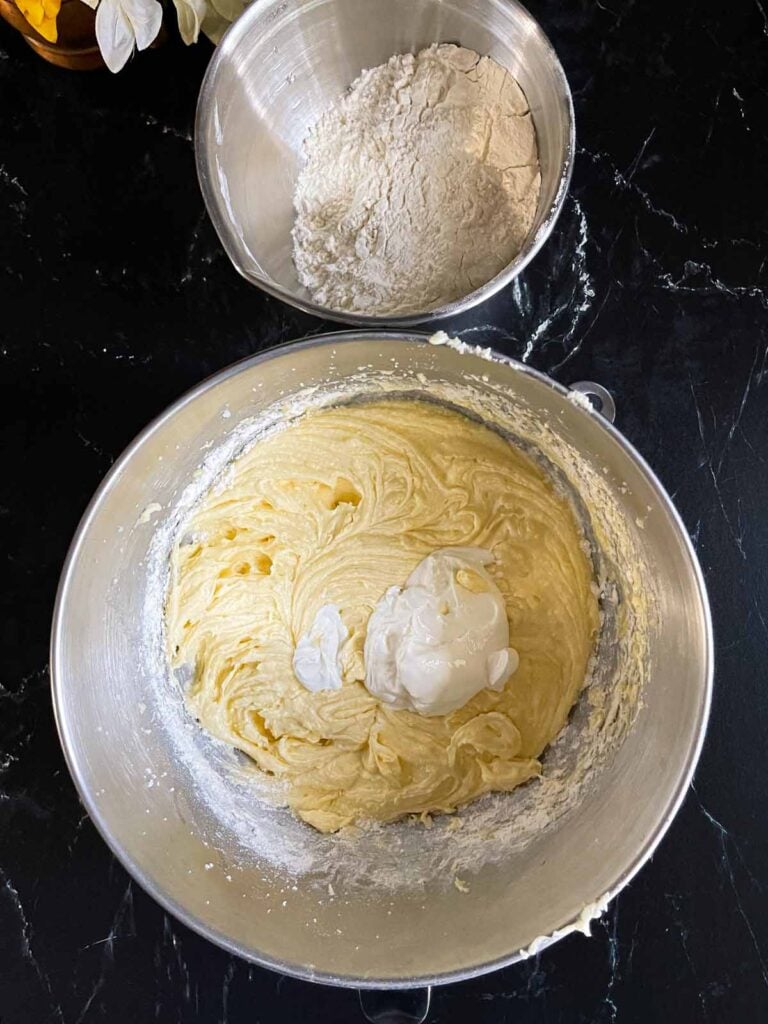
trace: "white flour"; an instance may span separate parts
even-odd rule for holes
[[[319,120],[305,141],[305,163],[299,175],[295,194],[294,259],[300,280],[317,302],[335,309],[385,315],[429,310],[463,297],[497,275],[520,251],[533,224],[540,188],[536,134],[526,98],[514,78],[491,59],[464,48],[446,44],[433,46],[418,53],[393,56],[387,63],[361,74],[345,97]]]

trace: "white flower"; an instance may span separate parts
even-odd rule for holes
[[[100,0],[97,10],[95,26],[97,39],[101,53],[108,68],[113,72],[119,71],[125,64],[133,52],[134,45],[140,50],[147,48],[158,34],[162,20],[162,6],[155,0]]]
[[[173,0],[177,11],[179,31],[183,41],[188,45],[197,41],[202,24],[207,12],[206,0]]]
[[[149,46],[158,33],[162,19],[162,10],[157,0],[82,0],[97,12],[96,27],[97,40],[103,57],[110,70],[117,72],[125,65],[133,50],[134,44],[140,51]],[[201,31],[216,45],[230,25],[242,12],[251,0],[173,0],[176,9],[180,35],[187,45],[197,41]]]
[[[224,33],[229,27],[230,22],[224,18],[208,3],[205,17],[201,27],[202,32],[214,45],[218,45]]]
[[[206,15],[200,29],[214,44],[218,44],[225,31],[229,28],[230,23],[236,20],[243,11],[249,0],[208,0]]]
[[[246,5],[246,0],[210,0],[210,4],[215,11],[229,23],[234,22],[243,11]]]

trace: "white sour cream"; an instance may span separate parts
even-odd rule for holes
[[[325,690],[339,690],[342,686],[340,650],[348,635],[348,631],[342,620],[338,610],[334,605],[326,604],[319,609],[310,628],[299,640],[294,650],[293,667],[295,675],[306,688],[314,692]]]
[[[370,693],[392,708],[411,710],[427,716],[444,715],[461,707],[483,688],[500,691],[519,664],[517,652],[509,647],[509,627],[502,595],[485,567],[494,561],[492,553],[481,548],[444,548],[429,554],[414,570],[403,587],[391,586],[379,600],[369,620],[364,651],[366,673],[365,684]]]

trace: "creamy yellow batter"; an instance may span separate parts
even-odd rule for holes
[[[423,402],[385,401],[314,411],[257,444],[235,462],[226,486],[210,491],[172,555],[172,580],[167,603],[167,626],[172,662],[195,669],[188,696],[190,709],[208,731],[251,756],[260,769],[288,782],[289,804],[306,822],[328,833],[359,820],[389,821],[409,813],[450,811],[488,791],[508,791],[541,771],[540,754],[562,728],[584,680],[599,621],[590,566],[572,510],[531,460],[496,433],[458,413]],[[364,687],[363,649],[368,618],[387,587],[403,584],[418,563],[435,549],[460,546],[490,548],[497,560],[491,570],[504,599],[519,667],[500,693],[483,690],[465,706],[442,718],[384,707]],[[336,605],[350,634],[341,651],[343,687],[337,691],[309,692],[293,675],[294,644],[310,627],[320,606]]]

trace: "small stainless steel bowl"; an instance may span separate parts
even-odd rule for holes
[[[233,265],[245,278],[267,292],[307,312],[348,323],[392,327],[451,316],[485,301],[518,275],[546,241],[561,210],[571,176],[575,142],[573,108],[568,82],[551,44],[533,17],[515,0],[292,0],[257,0],[228,31],[214,54],[203,83],[197,109],[195,144],[199,180],[209,214]],[[450,304],[400,316],[368,316],[336,310],[315,303],[298,280],[292,258],[293,194],[300,163],[302,144],[311,126],[344,92],[363,69],[378,66],[394,54],[417,51],[435,42],[455,42],[490,56],[516,76],[529,102],[537,132],[542,185],[535,221],[521,252],[497,275],[475,291]]]

